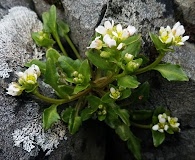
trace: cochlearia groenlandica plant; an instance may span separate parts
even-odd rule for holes
[[[180,66],[174,64],[161,62],[162,58],[167,54],[174,51],[174,47],[182,46],[189,36],[183,36],[185,31],[183,26],[178,21],[172,28],[169,26],[165,27],[161,27],[158,34],[149,33],[151,39],[156,49],[158,56],[152,63],[148,63],[147,58],[144,54],[141,54],[141,44],[142,40],[135,27],[130,25],[125,27],[120,24],[115,24],[113,20],[104,22],[104,24],[95,28],[95,34],[91,42],[87,48],[85,55],[81,57],[79,53],[69,37],[69,26],[64,22],[56,18],[56,10],[55,6],[51,6],[50,10],[42,14],[43,26],[43,31],[32,33],[32,37],[36,44],[47,49],[45,59],[41,60],[34,59],[26,64],[27,69],[23,72],[17,72],[18,81],[10,83],[7,89],[7,94],[14,96],[20,96],[24,91],[51,105],[43,111],[42,121],[44,130],[49,129],[55,122],[62,121],[67,126],[70,133],[75,134],[84,122],[90,119],[96,119],[105,123],[114,130],[121,140],[126,142],[129,149],[137,160],[141,159],[141,142],[132,131],[131,127],[137,127],[151,130],[152,139],[155,147],[159,146],[165,139],[166,134],[173,134],[180,131],[180,124],[177,118],[172,116],[169,110],[162,107],[162,106],[152,110],[145,109],[133,110],[131,106],[132,99],[148,100],[150,84],[146,81],[142,83],[138,81],[138,76],[152,70],[159,72],[163,77],[169,81],[188,81],[188,78]],[[57,98],[46,97],[39,89],[39,81],[43,81],[52,87],[57,97]],[[74,56],[68,53],[61,41],[63,37],[72,50]],[[54,44],[58,44],[58,49],[54,49]],[[129,104],[123,105],[124,100]],[[147,120],[148,124],[142,123]],[[59,112],[58,106],[61,108]]]

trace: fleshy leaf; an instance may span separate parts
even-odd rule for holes
[[[73,94],[76,94],[86,89],[89,85],[89,84],[85,85],[76,85],[76,88],[75,86]]]
[[[139,139],[135,136],[134,135],[130,130],[130,135],[128,140],[127,143],[128,148],[130,149],[136,159],[137,160],[141,160],[141,148],[140,139]]]
[[[76,59],[78,60],[74,60],[69,57],[65,56],[60,56],[58,60],[60,65],[65,73],[66,73],[68,77],[72,77],[71,76],[74,71],[78,71],[79,68],[81,64],[80,60]]]
[[[64,37],[70,30],[70,29],[67,23],[63,22],[62,20],[58,20],[57,22],[58,32],[61,37]]]
[[[129,115],[128,111],[125,109],[121,109],[117,107],[115,110],[116,113],[120,118],[123,122],[125,124],[128,126],[130,126]]]
[[[131,54],[135,57],[137,56],[140,51],[141,43],[141,37],[139,33],[138,35],[132,36],[128,38],[124,41],[122,42],[124,43],[128,46],[123,50],[122,54],[125,55],[127,53]]]
[[[157,147],[161,144],[162,144],[165,139],[165,133],[160,133],[162,132],[152,130],[153,143],[155,147]]]
[[[73,111],[71,112],[69,121],[68,126],[69,131],[71,134],[75,134],[79,129],[80,125],[81,127],[82,121],[81,117],[76,115],[76,111],[75,110],[71,110]]]
[[[159,64],[155,67],[152,69],[159,71],[163,77],[170,81],[187,81],[189,80],[187,76],[179,65],[176,65],[167,63],[165,64]]]
[[[59,87],[58,81],[59,79],[59,75],[57,71],[56,65],[57,61],[60,56],[60,54],[54,49],[51,48],[47,50],[46,57],[46,64],[45,79],[45,83],[49,84],[56,92],[58,96],[62,97],[60,98],[65,98],[66,92],[63,88]]]
[[[132,76],[127,75],[125,76],[124,76],[120,78],[118,78],[118,86],[126,88],[137,88],[140,83],[141,82],[138,82],[136,78]]]
[[[43,128],[47,130],[48,129],[53,125],[51,124],[53,124],[59,120],[60,118],[59,114],[57,112],[57,106],[59,105],[54,104],[52,105],[48,108],[44,110],[43,115]]]
[[[68,123],[70,118],[70,116],[73,110],[73,108],[69,107],[70,108],[66,108],[61,114],[61,118],[64,122]]]
[[[85,82],[81,83],[87,85],[89,83],[91,76],[91,70],[87,59],[82,62],[80,67],[78,71],[80,73],[84,76],[84,81]]]
[[[102,69],[103,70],[113,70],[113,63],[110,63],[107,59],[100,57],[100,52],[96,50],[91,49],[91,50],[88,51],[87,50],[86,55],[91,62],[93,64],[98,68]]]
[[[150,118],[152,118],[153,112],[154,111],[148,110],[134,110],[136,111],[132,111],[130,114],[131,116],[130,117],[134,120],[138,121],[142,120],[146,120]]]
[[[88,103],[89,103],[89,107],[84,109],[81,111],[81,115],[82,121],[84,121],[88,119],[96,112],[98,108],[101,103],[101,101],[98,97],[91,95],[87,97]]]
[[[127,141],[130,137],[131,135],[129,126],[125,124],[121,124],[117,126],[115,130],[115,131],[123,141]]]
[[[106,110],[107,112],[105,122],[107,125],[114,129],[119,125],[121,124],[121,122],[118,117],[118,116],[114,110],[113,107],[109,106],[108,106]]]
[[[145,82],[143,83],[137,88],[133,91],[130,98],[131,102],[135,104],[144,102],[149,98],[150,86],[148,82]]]

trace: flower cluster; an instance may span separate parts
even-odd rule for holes
[[[98,34],[100,36],[98,36],[93,40],[88,48],[94,48],[98,50],[102,49],[102,47],[110,47],[108,48],[116,47],[118,51],[119,50],[122,49],[124,45],[122,42],[122,41],[126,39],[130,36],[131,36],[136,32],[136,28],[133,26],[129,25],[127,28],[123,29],[121,24],[114,25],[114,21],[112,19],[112,22],[109,21],[105,21],[104,26],[98,26],[95,30]]]
[[[37,65],[33,64],[33,65],[26,70],[27,71],[22,72],[18,72],[17,74],[19,78],[18,81],[18,83],[14,82],[10,83],[7,89],[7,94],[14,96],[20,96],[24,89],[27,92],[32,92],[37,86],[37,79],[40,75],[41,73],[39,67]]]
[[[161,27],[160,28],[159,34],[160,34],[159,38],[163,43],[173,45],[184,45],[184,42],[189,39],[189,36],[184,36],[183,38],[183,35],[185,32],[184,26],[179,23],[181,22],[177,22],[173,27],[171,30],[170,26],[165,27],[167,28]]]
[[[152,128],[152,130],[161,132],[162,134],[165,130],[168,133],[173,134],[175,132],[179,132],[180,130],[179,125],[180,127],[180,123],[178,123],[178,118],[174,117],[171,117],[169,116],[165,113],[161,114],[158,115],[158,119],[159,123],[154,125]]]

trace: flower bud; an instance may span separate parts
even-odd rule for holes
[[[111,53],[110,52],[102,51],[100,54],[101,57],[105,58],[109,58],[111,55]]]

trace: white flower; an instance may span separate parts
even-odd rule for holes
[[[168,116],[168,123],[169,123],[171,127],[176,128],[178,128],[180,125],[180,123],[178,123],[178,119],[179,118],[173,117]]]
[[[184,36],[183,38],[183,35],[185,32],[184,26],[179,22],[178,22],[173,26],[173,27],[171,30],[170,26],[165,27],[167,28],[161,27],[159,33],[159,35],[160,33],[159,38],[163,43],[167,44],[180,45],[184,45],[184,42],[189,39],[189,36]]]
[[[38,66],[33,64],[32,66],[28,68],[25,72],[18,72],[17,74],[19,78],[18,82],[22,85],[27,84],[35,84],[37,83],[37,79],[40,75],[41,74],[40,70]]]
[[[90,49],[88,48],[94,48],[98,50],[100,50],[102,48],[102,44],[103,44],[101,40],[100,41],[101,36],[99,36],[95,38],[96,39],[92,41],[89,47],[86,48]]]
[[[170,27],[170,26],[165,27],[167,28],[161,27],[159,33],[160,34],[159,38],[162,42],[167,44],[171,43],[174,38],[172,31]]]
[[[127,30],[130,35],[131,36],[137,31],[135,27],[130,25],[127,27]]]
[[[152,130],[161,132],[162,133],[165,131],[167,131],[169,127],[166,123],[159,123],[155,125],[152,127]]]
[[[122,25],[120,24],[119,23],[116,27],[116,28],[112,33],[114,36],[121,40],[124,40],[130,36],[131,36],[136,32],[136,28],[134,26],[130,26],[130,24],[127,28],[123,29],[122,30]]]
[[[119,91],[120,90],[118,90],[113,87],[110,88],[110,92],[109,96],[114,99],[116,100],[116,99],[120,98],[121,94]]]
[[[6,90],[8,91],[6,93],[13,96],[17,96],[21,95],[22,91],[24,90],[18,83],[14,82],[13,82],[11,83],[10,83],[8,88]]]
[[[107,34],[103,37],[103,40],[107,46],[111,48],[111,47],[116,46],[116,41],[113,39]]]
[[[159,114],[158,117],[160,123],[165,123],[167,118],[167,116],[164,112],[163,114]]]
[[[96,32],[101,34],[104,35],[108,34],[110,31],[111,33],[114,25],[114,21],[112,19],[112,22],[108,21],[105,21],[104,26],[98,26],[95,30]]]
[[[38,78],[41,74],[40,70],[38,66],[34,64],[32,64],[31,67],[30,66],[27,70],[27,72],[36,74]]]

